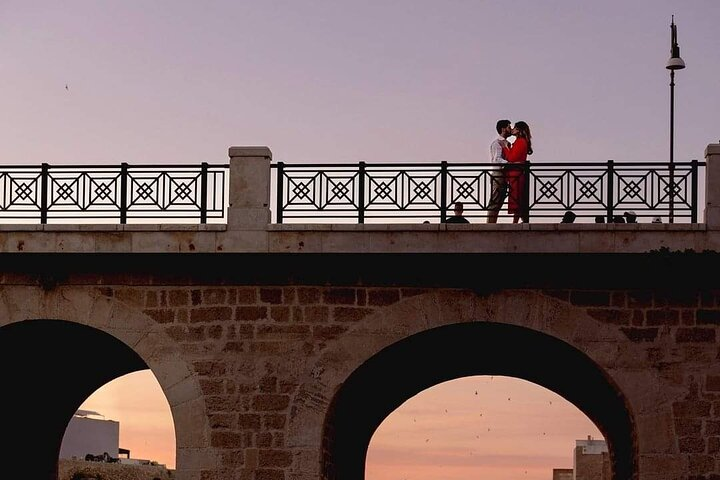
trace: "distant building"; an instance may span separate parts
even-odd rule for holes
[[[611,480],[611,473],[608,449],[607,444],[604,440],[593,440],[591,436],[588,436],[587,440],[576,440],[576,444],[573,459],[574,480]]]
[[[63,459],[84,459],[87,454],[102,455],[107,452],[110,457],[117,458],[119,453],[119,422],[105,419],[97,412],[78,410],[72,418],[66,429],[61,446],[59,458]]]
[[[107,453],[110,458],[114,462],[127,465],[149,465],[166,467],[151,460],[130,458],[130,450],[119,448],[119,422],[105,419],[102,415],[96,412],[84,410],[78,410],[72,418],[65,432],[61,446],[59,459],[71,459],[84,460],[88,454],[98,457]],[[126,458],[118,457],[125,454]]]
[[[552,480],[573,480],[573,473],[574,473],[573,469],[557,468],[553,470],[553,475]]]
[[[561,468],[553,469],[553,480],[611,480],[611,471],[608,448],[605,440],[595,440],[590,436],[585,440],[576,440],[576,445],[573,454],[573,469]]]

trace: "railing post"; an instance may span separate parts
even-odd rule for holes
[[[523,183],[523,198],[525,199],[527,210],[524,214],[526,218],[525,217],[524,221],[529,223],[530,219],[530,184],[531,176],[530,178],[531,165],[531,161],[526,161],[523,165],[523,173],[525,181]]]
[[[124,162],[121,164],[120,181],[120,224],[127,224],[127,191],[128,169],[128,164]]]
[[[608,160],[607,165],[608,186],[607,195],[607,222],[612,224],[614,215],[614,160]]]
[[[709,229],[716,230],[720,230],[720,143],[708,145],[705,150],[705,158],[706,162],[705,173],[705,203],[704,222]]]
[[[448,161],[442,161],[440,170],[441,176],[440,181],[441,179],[440,208],[440,222],[445,223],[447,216],[447,187],[448,165]]]
[[[200,205],[200,224],[207,224],[207,191],[208,169],[208,162],[202,162],[201,166]]]
[[[697,216],[698,204],[698,160],[692,160],[691,165],[691,223],[697,223],[698,215]]]
[[[358,184],[359,188],[358,197],[358,224],[364,224],[365,208],[365,175],[366,165],[364,161],[359,162],[358,177]]]
[[[48,210],[48,188],[49,166],[47,163],[42,163],[41,168],[41,195],[40,216],[40,220],[41,224],[47,224]]]
[[[670,162],[669,167],[669,223],[674,223],[674,207],[675,185],[675,164]]]
[[[278,162],[276,170],[277,171],[276,180],[276,221],[278,224],[282,224],[283,220],[284,178],[284,162]]]

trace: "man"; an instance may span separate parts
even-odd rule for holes
[[[509,147],[507,139],[512,133],[511,121],[504,119],[496,122],[496,130],[499,136],[490,144],[490,161],[493,165],[490,168],[491,190],[491,197],[488,206],[487,223],[497,223],[498,215],[507,194],[507,184],[503,167],[508,163],[502,150]]]
[[[454,215],[446,219],[445,223],[470,223],[463,215],[464,207],[463,203],[458,201],[454,205]]]

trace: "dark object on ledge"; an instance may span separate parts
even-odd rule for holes
[[[625,218],[626,223],[637,223],[637,216],[635,212],[633,211],[627,211],[623,213],[623,217]]]
[[[564,214],[560,223],[574,223],[574,222],[576,218],[576,214],[568,209]]]

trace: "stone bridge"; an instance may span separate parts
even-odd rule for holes
[[[230,203],[226,225],[1,225],[0,344],[3,386],[0,405],[3,464],[19,466],[22,478],[56,479],[58,451],[67,422],[86,397],[108,381],[133,371],[151,368],[171,405],[176,435],[178,480],[362,480],[369,438],[385,417],[409,397],[439,382],[470,375],[506,375],[529,380],[564,396],[595,422],[609,443],[614,480],[707,480],[720,478],[720,269],[720,144],[707,146],[706,202],[701,224],[279,225],[270,223],[270,150],[264,147],[230,148]]]

